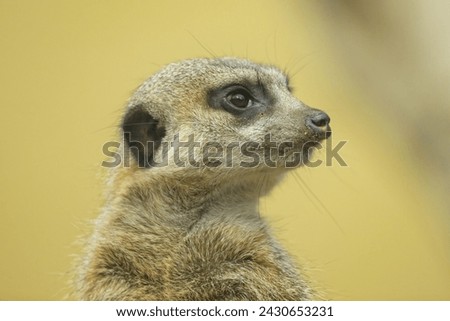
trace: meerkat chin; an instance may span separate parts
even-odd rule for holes
[[[132,96],[124,112],[120,134],[122,142],[118,153],[120,162],[111,167],[111,175],[108,181],[106,201],[87,246],[74,283],[77,298],[85,300],[310,300],[313,296],[305,278],[272,235],[269,228],[258,212],[259,198],[273,188],[287,171],[307,163],[310,150],[330,135],[329,117],[322,111],[308,107],[292,95],[287,76],[275,67],[235,58],[216,58],[212,59],[193,59],[170,64],[144,82]]]

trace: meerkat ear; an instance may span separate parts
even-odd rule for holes
[[[158,120],[151,116],[149,112],[142,105],[130,108],[123,119],[122,128],[126,147],[132,154],[138,164],[138,166],[147,168],[152,166],[153,162],[153,155],[161,143],[162,138],[165,136],[165,129]]]

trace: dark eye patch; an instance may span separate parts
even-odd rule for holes
[[[221,109],[234,115],[242,117],[250,117],[253,115],[264,112],[269,104],[270,98],[266,96],[266,91],[261,83],[255,84],[236,84],[236,83],[213,89],[208,92],[208,97],[207,97],[209,106],[216,109]]]

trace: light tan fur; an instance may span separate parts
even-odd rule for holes
[[[147,80],[130,99],[124,114],[123,125],[137,109],[151,116],[155,132],[164,127],[163,141],[171,143],[169,153],[164,154],[160,146],[154,153],[155,159],[168,161],[166,166],[149,166],[141,168],[125,142],[120,146],[121,162],[129,161],[130,165],[113,167],[107,186],[107,199],[79,268],[75,284],[76,297],[85,300],[307,300],[312,298],[312,292],[293,262],[273,237],[266,223],[260,216],[258,209],[259,198],[270,191],[288,170],[282,166],[287,156],[280,154],[275,160],[277,166],[270,168],[263,163],[250,167],[239,166],[244,157],[237,149],[233,152],[231,166],[208,166],[198,149],[192,155],[181,149],[179,158],[186,163],[191,156],[201,165],[177,166],[174,156],[170,152],[177,147],[173,136],[178,135],[180,141],[187,141],[190,134],[203,146],[209,141],[224,144],[231,142],[264,141],[264,135],[270,133],[273,141],[294,141],[298,146],[309,141],[318,142],[324,138],[328,124],[319,130],[311,130],[305,120],[320,112],[308,107],[293,97],[287,86],[286,76],[276,68],[236,58],[216,58],[212,59],[194,59],[170,64]],[[254,84],[269,98],[265,103],[266,108],[244,118],[211,105],[208,99],[211,91],[233,84],[243,85]],[[143,135],[149,135],[144,123]],[[303,163],[307,162],[307,156],[303,154]],[[255,151],[262,154],[261,148]]]

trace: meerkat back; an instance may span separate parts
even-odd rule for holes
[[[307,163],[311,149],[329,136],[329,117],[322,111],[308,107],[291,94],[287,76],[274,67],[236,58],[215,58],[186,60],[168,65],[143,83],[130,99],[125,109],[120,126],[121,145],[109,168],[111,172],[106,187],[107,197],[79,267],[75,287],[77,298],[85,300],[307,300],[312,298],[312,291],[292,260],[272,236],[269,228],[258,212],[259,198],[269,192],[289,170]]]

